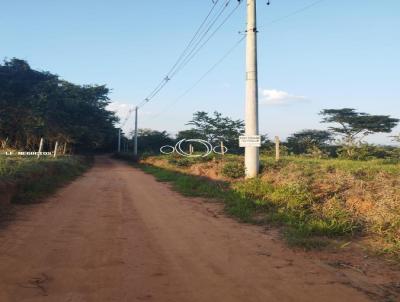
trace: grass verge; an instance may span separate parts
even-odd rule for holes
[[[280,227],[288,244],[308,248],[322,247],[332,242],[337,245],[337,240],[356,241],[362,243],[370,251],[390,256],[400,260],[400,196],[400,164],[390,162],[375,160],[365,162],[334,159],[329,160],[298,157],[286,157],[277,163],[274,158],[262,157],[260,177],[252,180],[244,180],[242,176],[243,172],[241,168],[243,157],[230,155],[223,158],[211,158],[193,159],[179,158],[172,156],[159,156],[149,157],[141,161],[144,165],[139,165],[143,170],[156,176],[158,180],[171,182],[174,189],[186,195],[213,198],[223,201],[227,212],[243,221],[265,225],[275,225]]]
[[[10,201],[13,203],[24,204],[36,202],[40,198],[52,193],[64,184],[72,180],[80,175],[90,167],[92,162],[92,158],[88,157],[72,156],[68,156],[55,159],[51,158],[36,159],[36,158],[5,157],[0,158],[0,181],[2,190],[8,192],[0,192],[3,194],[8,193]]]
[[[260,188],[261,181],[255,180],[233,184],[229,182],[215,181],[202,177],[190,175],[153,166],[140,164],[142,165],[136,165],[145,172],[154,175],[158,181],[172,183],[173,189],[187,196],[202,197],[209,198],[223,202],[227,213],[231,216],[238,218],[241,222],[257,224],[273,224],[282,227],[284,237],[290,245],[300,246],[307,249],[321,247],[327,244],[327,240],[323,236],[327,237],[335,235],[345,235],[351,232],[351,226],[336,224],[314,217],[307,216],[303,211],[294,208],[284,210],[272,201],[271,203],[256,197],[249,192],[263,192],[265,195],[265,190],[269,190],[272,188]],[[285,198],[285,192],[278,191],[274,191],[270,194],[276,194],[274,199]],[[302,192],[298,192],[298,198],[305,198],[300,202],[307,202],[307,196],[303,196]]]

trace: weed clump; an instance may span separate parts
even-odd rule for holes
[[[236,179],[244,177],[245,173],[245,168],[243,162],[235,161],[231,161],[226,163],[225,163],[223,167],[222,168],[222,175],[223,175],[230,178]]]

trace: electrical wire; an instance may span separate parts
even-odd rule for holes
[[[166,106],[163,109],[163,110],[158,113],[147,120],[151,120],[154,119],[158,117],[163,113],[167,112],[169,110],[178,102],[187,95],[195,88],[213,71],[223,62],[227,59],[232,52],[243,42],[246,37],[247,36],[244,36],[235,43],[222,57],[197,80],[194,84],[187,89],[180,95]]]
[[[301,13],[321,3],[327,1],[325,0],[317,0],[319,1],[315,1],[305,6],[286,15],[282,16],[267,23],[266,24],[259,27],[257,28],[260,29],[270,25],[277,23],[296,15]]]
[[[182,59],[183,59],[187,52],[195,41],[197,37],[200,33],[203,27],[212,14],[217,5],[219,1],[220,0],[216,0],[214,3],[213,1],[213,5],[211,9],[204,20],[203,21],[188,44],[177,60],[168,73],[170,75],[177,66]]]
[[[212,21],[208,23],[207,29],[202,33],[199,39],[196,38],[200,33],[203,27],[212,14],[217,5],[220,0],[215,0],[211,9],[186,47],[170,70],[168,74],[156,87],[137,107],[139,108],[143,106],[156,96],[175,75],[187,65],[229,19],[240,5],[244,1],[238,1],[238,4],[230,13],[211,34],[204,42],[203,40],[221,16],[229,4],[231,0],[227,0],[220,11]],[[188,94],[205,78],[231,54],[236,47],[238,47],[245,38],[245,36],[238,41],[209,69],[191,86],[172,102],[161,112],[150,118],[153,119],[172,108],[172,106]],[[318,0],[288,14],[273,20],[257,28],[260,29],[265,27],[282,21],[305,11],[327,0]],[[132,108],[128,113],[128,115],[123,124],[124,125],[134,110]],[[194,44],[194,46],[189,52],[189,50]]]
[[[245,36],[235,43],[233,47],[226,52],[211,68],[206,72],[191,86],[186,90],[179,96],[171,102],[160,112],[148,119],[153,119],[159,117],[163,113],[169,110],[178,102],[196,87],[200,84],[201,81],[205,78],[219,65],[232,53],[235,48],[239,46],[242,41],[247,37]],[[273,20],[259,28],[263,28],[269,25],[271,25],[282,21],[309,9],[327,0],[319,0],[311,3],[303,7],[288,14]],[[230,13],[233,14],[234,10]],[[238,8],[236,6],[235,10]],[[220,25],[222,26],[224,22]]]
[[[181,70],[191,61],[194,57],[216,33],[226,22],[229,19],[240,4],[240,3],[235,7],[234,11],[229,14],[223,21],[211,34],[204,42],[204,40],[207,36],[207,35],[211,30],[218,20],[222,15],[230,4],[231,0],[226,0],[226,1],[221,8],[221,9],[211,22],[193,47],[191,51],[186,55],[182,62],[171,75],[171,77],[175,76]]]
[[[172,67],[167,75],[156,87],[143,101],[139,103],[137,107],[140,108],[150,101],[167,85],[169,81],[179,73],[195,56],[207,43],[226,22],[230,17],[234,13],[229,14],[217,28],[218,29],[214,30],[210,36],[207,36],[212,29],[216,23],[221,17],[232,0],[226,0],[222,5],[216,15],[212,17],[212,14],[219,1],[220,0],[216,0],[213,5],[213,6],[188,44],[178,59]]]

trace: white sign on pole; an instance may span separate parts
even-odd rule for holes
[[[239,139],[239,146],[242,147],[261,147],[261,136],[259,135],[254,135],[250,136],[240,136]]]

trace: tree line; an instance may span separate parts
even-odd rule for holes
[[[49,72],[35,70],[24,60],[14,58],[4,61],[0,66],[0,147],[24,150],[37,150],[41,138],[44,138],[47,148],[52,148],[57,140],[60,144],[66,143],[77,151],[84,151],[110,148],[114,145],[117,131],[114,124],[119,121],[114,112],[107,111],[109,89],[103,85],[77,85],[61,79],[56,75]]]
[[[312,129],[305,129],[292,134],[282,144],[282,154],[304,155],[316,157],[339,157],[353,159],[386,158],[391,157],[400,158],[400,149],[392,146],[379,146],[366,143],[364,139],[369,135],[377,133],[390,133],[398,124],[400,120],[386,115],[373,115],[357,111],[351,108],[344,108],[340,109],[326,109],[319,112],[322,118],[321,123],[329,124],[328,130]],[[192,128],[178,132],[175,138],[171,137],[167,131],[156,131],[149,129],[140,129],[138,133],[138,144],[141,152],[158,153],[161,146],[174,144],[181,139],[203,139],[217,146],[221,141],[228,148],[230,153],[243,154],[243,148],[239,148],[238,137],[244,133],[244,121],[225,117],[219,112],[210,113],[202,111],[193,113],[193,117],[187,124]],[[261,152],[268,153],[275,152],[274,142],[266,135],[262,135],[262,141]],[[400,142],[400,134],[391,136],[394,142]]]

